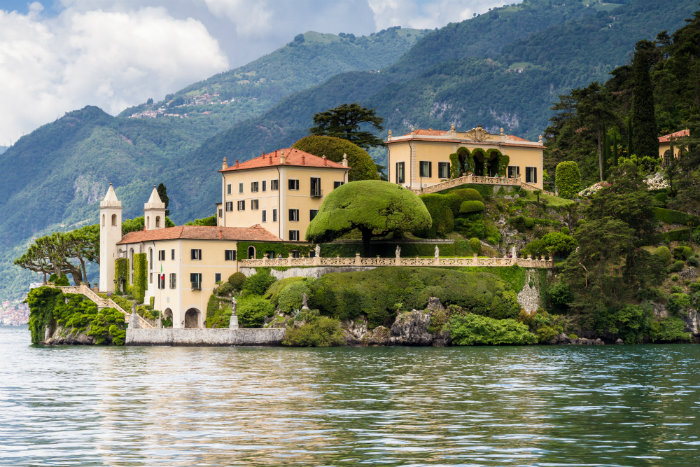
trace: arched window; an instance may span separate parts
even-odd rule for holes
[[[147,231],[150,227],[150,216],[147,216],[146,219],[145,224],[145,228]]]
[[[149,270],[153,270],[153,249],[151,248],[149,248]]]
[[[156,228],[160,228],[160,216],[156,216],[155,222],[155,226]]]
[[[111,221],[112,226],[117,226],[117,214],[112,214]]]
[[[247,251],[249,260],[250,259],[254,259],[256,256],[256,251],[254,246],[249,246]]]

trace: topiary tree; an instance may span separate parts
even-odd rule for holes
[[[347,154],[347,158],[350,169],[348,176],[349,181],[364,180],[378,180],[379,176],[377,172],[377,168],[375,163],[367,151],[349,141],[336,137],[311,135],[298,140],[292,147],[320,157],[325,155],[327,159],[336,162],[342,162],[344,154]]]
[[[227,282],[232,286],[234,291],[237,292],[241,290],[246,280],[246,276],[241,272],[237,272],[228,277]]]
[[[475,237],[473,237],[469,239],[469,246],[473,253],[477,255],[481,253],[481,243],[479,239]]]
[[[460,213],[467,214],[484,211],[485,207],[484,203],[480,201],[472,200],[474,201],[464,201],[460,206]]]
[[[365,256],[369,254],[370,241],[372,237],[384,236],[390,233],[417,232],[427,230],[432,224],[430,214],[418,196],[406,188],[384,181],[365,180],[353,182],[343,185],[329,193],[316,216],[307,229],[306,240],[318,243],[330,241],[356,229],[362,234],[363,250]]]
[[[558,195],[563,198],[570,199],[574,197],[581,189],[581,175],[577,163],[574,161],[563,161],[556,166],[555,179]]]
[[[243,295],[263,295],[266,291],[276,280],[270,273],[269,269],[265,268],[260,268],[256,273],[247,278],[243,284],[242,289]]]
[[[461,201],[475,200],[483,202],[484,200],[483,196],[476,189],[470,188],[462,188],[464,189],[459,189],[451,191],[450,194],[456,195],[460,197]]]
[[[434,237],[438,236],[443,237],[454,230],[454,215],[450,206],[448,195],[434,194],[419,195],[421,200],[427,208],[432,220],[432,225],[427,230],[418,233],[424,237]],[[457,201],[459,206],[459,197]]]
[[[280,310],[284,313],[289,313],[295,310],[299,310],[302,308],[303,300],[303,294],[310,295],[310,290],[304,281],[297,281],[289,284],[280,291],[278,298],[278,305]]]

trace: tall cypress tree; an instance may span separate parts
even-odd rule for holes
[[[657,128],[654,110],[653,88],[650,75],[650,70],[655,52],[655,46],[651,41],[643,40],[636,44],[632,66],[634,90],[632,108],[632,125],[631,151],[639,157],[645,156],[658,157],[658,145]]]
[[[166,210],[164,215],[168,216],[170,213],[169,208],[168,210],[169,204],[169,198],[167,194],[167,189],[163,183],[160,183],[157,188],[157,193],[158,191],[159,196],[165,205]]]

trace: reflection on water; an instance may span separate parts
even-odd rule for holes
[[[697,465],[700,458],[700,345],[655,346],[452,348],[347,348],[325,349],[251,348],[109,348],[91,347],[31,348],[27,329],[0,328],[0,464],[31,465],[377,465],[625,465]]]

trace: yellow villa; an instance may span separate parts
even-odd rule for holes
[[[386,141],[388,148],[389,181],[416,190],[440,183],[451,178],[452,170],[450,156],[464,146],[474,157],[474,175],[495,177],[497,173],[496,159],[490,156],[498,151],[509,158],[507,172],[501,175],[522,182],[539,189],[543,189],[543,152],[544,146],[541,139],[536,142],[505,134],[502,128],[500,134],[491,134],[479,126],[466,132],[455,131],[454,124],[450,130],[417,129],[401,136],[392,136],[391,130]]]
[[[687,149],[683,144],[678,144],[679,139],[690,137],[689,128],[672,133],[664,135],[658,138],[659,144],[659,157],[664,161],[666,156],[672,153],[675,158],[678,158],[683,151]]]
[[[307,227],[318,211],[326,194],[347,182],[349,167],[345,158],[341,164],[294,148],[288,148],[272,152],[241,163],[237,161],[231,167],[224,160],[221,171],[222,177],[222,201],[217,210],[218,225],[225,227],[248,227],[258,224],[274,235],[285,241],[304,241]]]

